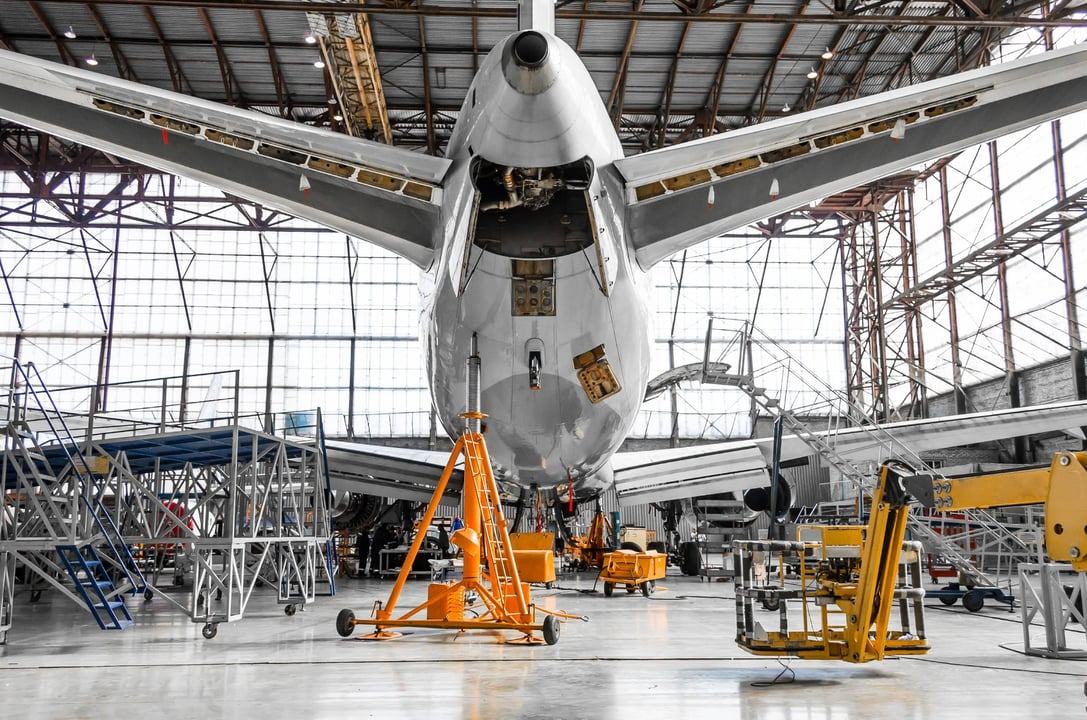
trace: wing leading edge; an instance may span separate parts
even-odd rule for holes
[[[612,460],[617,494],[621,506],[695,497],[769,486],[768,467],[772,459],[773,445],[772,437],[679,448],[617,454]],[[855,463],[876,462],[892,459],[897,447],[921,454],[936,449],[1042,433],[1064,431],[1081,436],[1079,429],[1087,424],[1087,401],[1071,402],[885,424],[876,429],[864,427],[817,433],[833,447],[838,454]],[[798,436],[788,435],[782,438],[781,460],[785,462],[811,456],[814,451]]]
[[[0,117],[108,152],[168,173],[185,176],[236,195],[372,242],[425,268],[432,262],[439,225],[442,185],[450,161],[400,149],[75,68],[0,50]]]
[[[713,237],[908,168],[1087,107],[1087,43],[1073,47],[952,76],[618,160],[614,165],[625,193],[627,227],[639,264],[646,269],[676,252]]]

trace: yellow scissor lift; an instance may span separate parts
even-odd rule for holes
[[[928,651],[923,614],[919,543],[904,541],[909,498],[901,482],[911,471],[903,465],[884,465],[873,499],[868,526],[804,526],[801,541],[752,540],[734,541],[737,618],[737,643],[749,653],[774,656],[789,655],[812,659],[836,659],[858,663],[882,659],[886,656],[923,654]],[[800,563],[799,585],[787,586],[781,573],[777,584],[772,585],[757,579],[755,569],[777,554],[780,568],[794,556]],[[756,620],[755,602],[778,613],[778,629],[768,631]],[[789,602],[800,600],[802,623],[800,630],[789,629]],[[819,626],[811,622],[810,605],[819,608]],[[898,609],[898,627],[890,627],[895,605]]]

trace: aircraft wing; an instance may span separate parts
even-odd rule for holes
[[[364,239],[389,250],[424,268],[432,262],[438,230],[443,180],[449,161],[131,82],[14,53],[0,50],[0,118],[63,137],[168,173],[185,176],[241,197]]]
[[[334,489],[421,502],[429,502],[449,459],[449,453],[329,440],[325,442],[330,483]],[[463,472],[459,462],[448,484],[444,498],[453,503],[458,502],[463,482]]]
[[[1087,401],[1071,402],[884,424],[877,428],[855,427],[832,432],[816,433],[848,461],[859,463],[901,459],[909,452],[917,454],[941,448],[973,444],[994,440],[1059,431],[1082,438],[1081,427],[1087,425]],[[686,447],[616,454],[611,461],[620,506],[680,499],[768,486],[773,447],[772,437]],[[815,454],[814,450],[797,435],[785,435],[782,440],[781,461],[786,462]]]
[[[915,85],[618,160],[614,165],[625,200],[625,222],[640,265],[646,269],[680,250],[729,231],[786,212],[905,169],[1087,107],[1087,43]]]

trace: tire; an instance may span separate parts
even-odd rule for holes
[[[637,586],[632,584],[628,584],[625,589],[626,589],[627,594],[632,594],[636,592],[637,590]]]
[[[956,597],[952,596],[940,596],[939,599],[941,603],[947,606],[950,606],[956,604]]]
[[[604,586],[603,592],[605,597],[612,597],[614,590],[614,584],[610,582],[605,581]]]
[[[642,547],[638,544],[634,542],[626,541],[621,543],[619,549],[624,550],[629,550],[640,553],[644,552]]]
[[[146,589],[144,593],[145,602],[146,601],[150,601],[153,599],[154,595],[153,591],[150,589]]]
[[[641,584],[641,591],[644,597],[649,598],[652,592],[651,581],[647,581]]]
[[[762,606],[765,610],[772,611],[777,611],[780,606],[780,599],[776,597],[772,598],[765,598],[760,601]]]
[[[355,617],[353,610],[345,608],[341,610],[336,619],[336,629],[338,634],[342,637],[349,637],[353,634]]]
[[[214,638],[217,634],[217,624],[209,623],[204,626],[202,630],[202,634],[204,638],[209,640]]]
[[[962,604],[969,612],[978,612],[984,607],[984,597],[980,592],[974,591],[966,593],[962,598]]]
[[[702,566],[701,556],[697,544],[693,542],[686,542],[681,544],[680,549],[681,563],[680,567],[683,574],[691,576],[697,575],[700,573]]]
[[[292,604],[287,604],[284,608],[284,612],[286,616],[290,617],[295,615],[297,611],[296,605]]]
[[[543,623],[543,636],[547,645],[553,645],[557,643],[560,635],[561,626],[557,617],[548,614]]]
[[[655,551],[661,554],[665,554],[666,552],[665,546],[663,542],[655,541],[648,543],[647,547],[647,551]]]

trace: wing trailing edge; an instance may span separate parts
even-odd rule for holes
[[[914,166],[1087,107],[1087,44],[1080,45],[923,83],[619,160],[613,163],[625,195],[626,223],[639,264],[646,269],[676,252],[713,237]]]
[[[367,240],[425,268],[432,262],[439,229],[442,185],[450,161],[324,130],[6,51],[0,49],[0,117],[128,159],[168,173],[185,176],[238,196]]]

